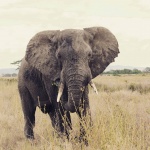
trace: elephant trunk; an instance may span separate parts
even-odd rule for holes
[[[80,105],[81,105],[81,101],[83,94],[84,89],[89,83],[96,93],[98,93],[94,83],[92,82],[91,77],[91,72],[89,71],[84,71],[83,69],[79,69],[78,67],[78,71],[74,69],[69,69],[69,71],[66,71],[64,77],[65,75],[65,80],[62,81],[60,85],[58,94],[57,99],[57,101],[58,103],[63,92],[64,87],[64,83],[68,91],[68,101],[63,102],[63,105],[66,110],[72,112],[76,112]]]
[[[82,81],[76,80],[74,81],[79,83],[78,84],[74,84],[68,85],[68,101],[69,102],[65,103],[64,108],[69,111],[72,112],[76,112],[79,107],[81,103],[81,100],[84,87],[83,88]]]
[[[88,71],[83,70],[83,68],[79,68],[80,67],[76,68],[69,68],[66,72],[66,84],[68,91],[68,101],[64,104],[64,108],[69,111],[72,112],[76,112],[80,105],[81,105],[81,101],[85,85],[86,86],[90,82],[91,78],[91,74],[90,70]]]

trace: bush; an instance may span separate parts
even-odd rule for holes
[[[150,92],[150,85],[143,85],[139,84],[131,83],[128,88],[130,90],[133,92],[136,91],[142,93],[140,94],[145,94],[149,92]]]

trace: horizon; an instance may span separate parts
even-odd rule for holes
[[[132,69],[137,69],[143,71],[141,70],[145,71],[143,70],[149,66],[145,67],[131,66],[115,65],[110,65],[107,67],[106,68],[104,71],[117,70],[129,69],[134,70]],[[14,70],[16,72],[20,71],[16,68],[18,67],[14,65],[14,67],[6,68],[0,68],[0,74],[3,69],[3,71],[6,70]],[[116,69],[113,69],[114,68]]]

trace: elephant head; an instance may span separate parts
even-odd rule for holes
[[[61,31],[57,30],[55,31],[44,31],[37,34],[31,39],[27,47],[25,59],[32,66],[39,70],[42,74],[50,76],[52,81],[60,80],[60,86],[57,100],[59,101],[64,89],[69,92],[67,92],[68,99],[63,103],[65,109],[74,113],[80,105],[80,100],[85,87],[90,83],[94,87],[92,80],[94,78],[104,71],[109,64],[114,61],[114,58],[118,56],[119,51],[118,47],[118,43],[114,35],[107,29],[103,27],[93,27],[91,28],[86,28],[82,30],[73,29],[69,29]],[[46,84],[51,84],[50,82]]]

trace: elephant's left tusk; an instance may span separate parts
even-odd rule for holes
[[[90,85],[94,90],[94,91],[97,95],[98,93],[97,89],[95,85],[92,81],[92,79],[89,84],[90,84]]]
[[[59,102],[63,92],[64,86],[64,84],[62,82],[59,87],[59,89],[57,98],[57,102]]]

